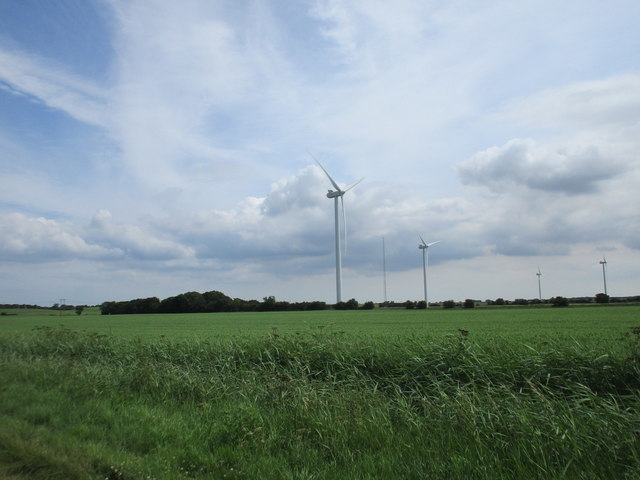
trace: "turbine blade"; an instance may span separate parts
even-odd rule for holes
[[[343,248],[343,252],[346,256],[347,248],[347,228],[346,213],[344,205],[344,196],[340,196],[341,205],[342,209],[343,222],[344,236]]]
[[[418,235],[422,243],[422,245],[426,247],[427,245],[425,241],[419,233]]]
[[[337,191],[342,192],[342,191],[338,185],[333,179],[327,171],[317,159],[309,152],[308,151],[309,154],[314,160],[326,175],[334,187]]]
[[[428,244],[426,244],[426,247],[429,247],[438,243],[440,243],[440,241],[434,241],[436,242],[432,242]]]
[[[345,192],[345,193],[356,186],[357,185],[364,180],[364,177],[360,179],[346,187],[345,188],[343,192]]]

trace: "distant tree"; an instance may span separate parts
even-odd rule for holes
[[[270,296],[266,297],[263,297],[263,301],[260,307],[260,310],[265,311],[275,311],[276,309],[276,300],[274,296]]]
[[[414,309],[415,307],[415,302],[411,301],[412,300],[408,300],[406,301],[405,301],[404,305],[406,309]]]
[[[151,297],[147,298],[143,298],[127,301],[129,302],[121,302],[125,305],[122,305],[122,313],[136,314],[153,313],[157,313],[160,305],[160,300],[156,297]]]
[[[375,306],[373,301],[366,301],[360,308],[363,310],[370,310],[374,309]]]
[[[505,300],[502,298],[498,298],[495,300],[495,304],[498,305],[505,305]]]
[[[84,309],[84,306],[80,305],[79,305],[75,307],[75,311],[76,315],[81,315]]]
[[[513,302],[514,305],[520,305],[525,306],[529,304],[529,302],[527,299],[519,298],[517,300],[516,298]]]
[[[347,309],[352,310],[357,310],[359,305],[357,301],[353,298],[346,302],[347,308]]]
[[[322,301],[313,301],[308,303],[307,311],[308,310],[326,310],[327,307],[326,302]]]
[[[453,300],[449,300],[442,302],[442,308],[445,309],[453,309],[455,306],[455,301]]]
[[[610,296],[604,293],[597,293],[595,296],[595,302],[601,304],[605,304],[610,302]]]
[[[188,292],[162,300],[159,305],[159,313],[193,313],[205,311],[205,301],[202,295],[198,292],[192,291],[194,292]]]
[[[565,307],[569,306],[569,300],[566,298],[561,296],[557,296],[550,299],[550,304],[551,302],[552,307]]]
[[[218,291],[210,291],[202,294],[205,304],[205,310],[208,312],[223,312],[230,311],[232,307],[233,300],[229,297],[223,293]]]
[[[104,315],[109,315],[113,313],[113,305],[117,302],[109,301],[105,301],[107,302],[103,302],[100,306],[101,314]]]
[[[475,306],[475,301],[472,299],[466,299],[463,304],[463,307],[466,308],[474,308]]]
[[[418,301],[415,306],[416,309],[426,309],[426,302],[423,300],[419,301]]]
[[[334,309],[337,310],[354,310],[358,309],[358,302],[354,299],[352,298],[346,302],[342,301],[338,302],[334,305]]]
[[[245,300],[238,298],[234,298],[231,303],[230,307],[230,311],[234,311],[236,312],[241,311],[246,312],[255,311],[259,310],[261,304],[256,300]]]

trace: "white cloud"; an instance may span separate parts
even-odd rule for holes
[[[262,210],[266,216],[270,216],[279,215],[291,212],[293,210],[316,208],[320,205],[319,199],[322,197],[319,194],[325,186],[326,178],[316,166],[309,166],[299,172],[295,175],[272,184],[269,195],[264,200],[262,204]]]
[[[572,83],[558,88],[548,89],[525,98],[509,102],[498,116],[507,120],[516,120],[532,126],[567,130],[568,126],[590,131],[596,129],[618,136],[624,136],[640,128],[638,113],[640,109],[640,75],[636,74],[612,75],[603,79]]]
[[[563,193],[569,195],[593,193],[597,191],[600,183],[625,173],[626,167],[615,158],[607,158],[599,152],[596,147],[582,147],[582,151],[574,152],[553,150],[548,146],[538,146],[533,140],[514,139],[501,147],[493,147],[478,153],[468,160],[459,164],[456,168],[462,180],[466,184],[486,186],[497,193],[524,187],[534,190]]]
[[[194,253],[192,249],[167,239],[159,238],[151,233],[136,225],[121,224],[113,222],[111,213],[102,209],[92,218],[88,233],[89,237],[95,242],[106,247],[122,251],[124,255],[134,260],[169,260],[192,257]]]
[[[66,72],[63,66],[57,65],[52,60],[39,58],[31,54],[23,52],[10,51],[5,45],[0,45],[0,79],[6,84],[5,89],[16,95],[24,95],[35,101],[39,101],[50,107],[64,112],[77,120],[91,124],[101,126],[105,126],[105,113],[108,91],[86,80]]]
[[[30,217],[17,213],[0,214],[0,256],[5,260],[35,262],[45,262],[67,260],[76,258],[93,259],[106,259],[120,257],[120,250],[90,243],[73,231],[74,226],[41,217]]]
[[[640,77],[623,75],[596,81],[579,82],[550,90],[506,104],[496,119],[524,125],[537,135],[535,139],[513,139],[502,145],[484,149],[456,166],[456,171],[465,184],[487,188],[475,192],[478,204],[483,207],[484,237],[488,245],[493,245],[493,251],[507,255],[534,255],[539,254],[568,255],[574,245],[584,242],[622,244],[637,248],[631,233],[640,229],[640,219],[634,209],[638,181],[640,177],[640,160],[636,154],[640,145],[640,124],[629,112],[640,109]]]

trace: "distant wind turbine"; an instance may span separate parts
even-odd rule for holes
[[[427,292],[427,278],[428,256],[428,248],[440,242],[440,241],[431,242],[427,244],[422,237],[418,235],[422,243],[417,247],[422,250],[423,262],[423,270],[424,292],[424,299],[426,304],[426,308],[430,307],[429,306]]]
[[[336,282],[337,302],[342,302],[342,270],[341,259],[340,236],[339,208],[338,203],[338,199],[340,199],[342,209],[342,213],[344,225],[345,245],[346,247],[346,220],[343,195],[363,180],[361,179],[342,189],[338,185],[318,160],[310,154],[311,156],[326,175],[330,181],[335,190],[328,190],[327,197],[334,199],[335,227],[336,270]]]
[[[538,278],[538,279],[539,299],[542,300],[541,287],[541,278],[542,274],[540,268],[541,267],[538,267],[538,271],[536,274]]]
[[[386,258],[385,243],[385,239],[383,235],[382,240],[382,245],[383,267],[383,285],[384,303],[385,307],[387,304],[387,293],[386,272]]]
[[[603,255],[603,260],[599,262],[602,266],[603,273],[604,291],[605,295],[609,294],[607,292],[606,273],[606,268],[607,262],[605,257]]]

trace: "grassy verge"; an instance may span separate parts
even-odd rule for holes
[[[60,328],[42,328],[33,335],[0,337],[0,357],[3,381],[0,390],[0,477],[15,479],[182,479],[235,478],[254,479],[479,478],[640,478],[640,362],[636,334],[631,334],[625,355],[614,355],[576,343],[547,342],[534,348],[513,341],[473,342],[463,332],[435,340],[416,336],[391,343],[382,339],[327,333],[280,335],[212,341],[149,342],[82,333]]]

